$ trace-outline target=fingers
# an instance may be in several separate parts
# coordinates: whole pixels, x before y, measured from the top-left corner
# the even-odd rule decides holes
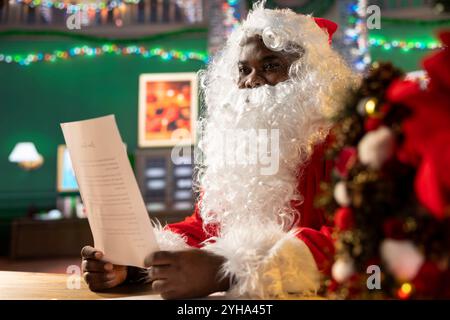
[[[114,271],[113,272],[114,267],[111,263],[99,260],[104,256],[102,252],[90,246],[85,246],[81,251],[82,261],[82,265],[83,277],[88,285],[90,290],[94,291],[98,291],[108,289],[114,287],[117,283],[116,275]]]
[[[115,279],[115,274],[111,272],[109,273],[101,273],[89,272],[85,272],[83,275],[83,276],[87,283],[107,282]]]
[[[172,285],[170,281],[166,280],[157,280],[152,282],[152,290],[155,292],[160,294],[163,299],[180,299],[184,297],[188,297],[189,295],[184,294],[178,290]]]
[[[144,263],[146,267],[154,266],[159,265],[169,265],[173,263],[175,255],[175,253],[167,251],[158,251],[151,254],[146,257]]]
[[[100,259],[103,257],[103,253],[100,251],[90,246],[86,246],[82,248],[81,253],[82,258],[87,259]]]
[[[167,291],[165,292],[161,292],[161,298],[165,299],[163,300],[168,300],[183,299],[183,296],[178,293],[179,292],[173,291]]]
[[[111,288],[115,286],[116,284],[116,276],[113,272],[107,273],[100,273],[86,272],[82,275],[84,279],[88,285],[90,290],[95,291],[97,291]]]
[[[177,268],[179,260],[179,255],[177,252],[163,251],[159,251],[151,254],[146,257],[144,262],[146,267],[152,267],[149,271],[149,277],[152,281],[152,290],[161,294],[161,297],[165,299],[173,299],[182,295],[178,292],[181,290],[177,286],[179,275]]]
[[[113,270],[113,266],[111,263],[103,261],[87,259],[86,259],[82,261],[82,268],[83,272],[106,272],[111,271]]]
[[[172,289],[173,289],[168,280],[156,280],[152,282],[152,290],[158,293],[162,294],[166,292],[172,291]]]
[[[152,266],[148,273],[149,277],[152,281],[159,280],[161,280],[169,278],[173,273],[172,271],[171,273],[171,268],[169,265],[155,266]]]

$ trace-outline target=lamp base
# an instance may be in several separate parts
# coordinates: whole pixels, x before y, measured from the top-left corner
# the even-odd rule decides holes
[[[40,159],[35,161],[27,161],[19,162],[18,165],[22,168],[28,171],[34,170],[42,166],[44,162],[44,161],[43,157],[40,157]]]

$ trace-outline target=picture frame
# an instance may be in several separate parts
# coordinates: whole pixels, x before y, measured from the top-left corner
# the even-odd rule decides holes
[[[141,74],[139,78],[139,101],[138,124],[138,146],[143,148],[160,147],[168,147],[178,145],[191,145],[195,144],[196,138],[196,123],[198,112],[198,80],[197,73],[194,72],[190,73],[169,73]]]

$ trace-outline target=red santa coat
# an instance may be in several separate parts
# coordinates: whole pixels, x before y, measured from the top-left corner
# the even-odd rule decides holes
[[[304,202],[294,206],[300,214],[291,232],[286,233],[271,227],[248,231],[249,226],[226,239],[217,238],[217,227],[204,225],[197,205],[193,214],[181,222],[168,225],[162,230],[157,230],[157,237],[163,249],[176,250],[190,247],[208,249],[217,254],[221,254],[230,260],[224,267],[226,274],[237,277],[234,293],[252,297],[275,298],[281,298],[293,292],[301,294],[312,293],[318,288],[319,272],[329,272],[334,252],[334,248],[331,237],[331,227],[326,220],[322,211],[314,207],[314,198],[319,193],[320,183],[329,180],[332,162],[325,160],[324,153],[327,143],[323,143],[316,146],[312,155],[304,168],[300,177],[298,186],[300,194],[304,197]],[[207,244],[209,239],[215,239],[215,244]]]

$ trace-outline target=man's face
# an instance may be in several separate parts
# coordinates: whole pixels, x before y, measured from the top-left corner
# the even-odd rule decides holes
[[[249,37],[242,47],[238,62],[239,74],[238,87],[241,89],[249,89],[259,87],[265,85],[265,84],[273,86],[288,79],[289,77],[289,69],[292,63],[299,58],[299,54],[287,53],[282,51],[280,52],[276,52],[269,49],[265,46],[261,37],[259,36],[252,36],[254,37]]]

